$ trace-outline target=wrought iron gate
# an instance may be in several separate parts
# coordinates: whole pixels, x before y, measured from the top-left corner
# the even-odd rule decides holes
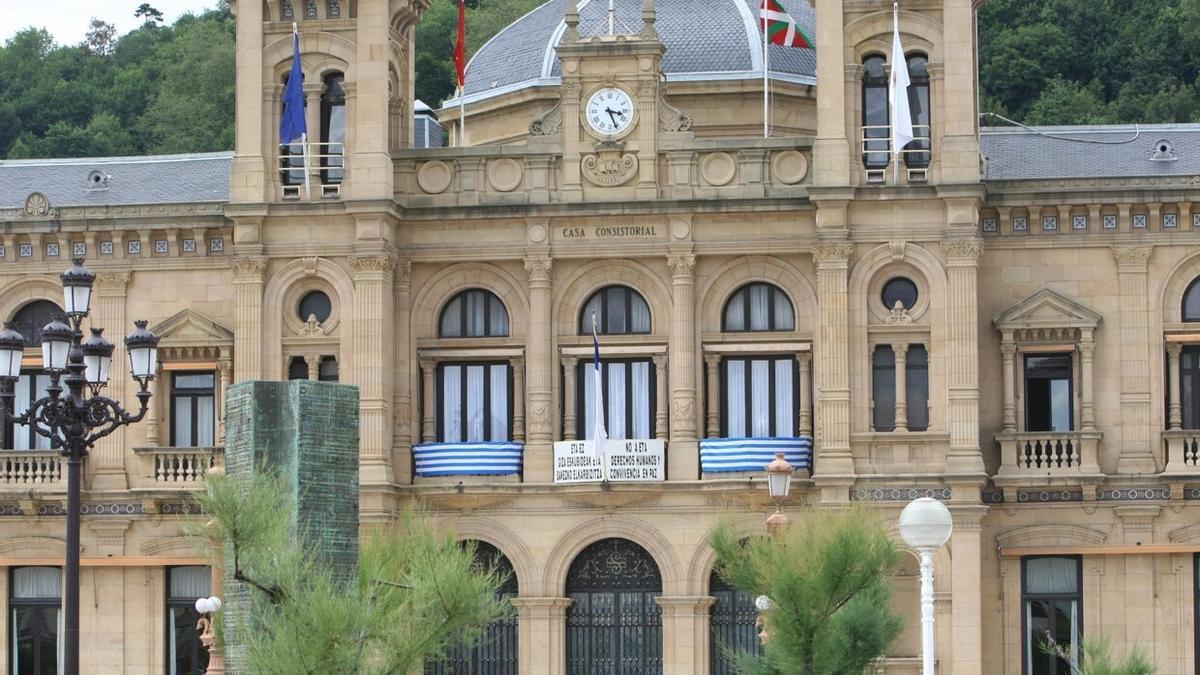
[[[567,596],[573,601],[567,612],[567,675],[660,675],[662,671],[662,632],[661,609],[655,600],[662,592],[661,575],[652,557],[638,545],[628,540],[614,538],[596,542],[584,549],[571,564],[566,581]]]
[[[486,629],[473,646],[458,645],[452,648],[444,661],[427,663],[425,667],[425,675],[518,675],[518,641],[517,620],[514,615],[494,623]],[[476,541],[476,565],[484,570],[494,566],[502,575],[507,574],[506,581],[498,596],[505,599],[516,597],[518,592],[518,582],[511,562],[498,548],[485,542]]]
[[[710,675],[736,675],[732,655],[740,652],[762,653],[762,646],[756,625],[757,613],[752,596],[729,585],[714,571],[710,576],[709,595],[717,599],[710,609]]]

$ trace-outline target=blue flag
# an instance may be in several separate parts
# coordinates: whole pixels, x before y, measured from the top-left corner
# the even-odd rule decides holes
[[[283,98],[283,111],[280,124],[280,144],[289,144],[300,139],[306,132],[305,107],[304,103],[303,80],[299,51],[299,39],[298,32],[293,33],[293,56],[290,74],[286,86]]]

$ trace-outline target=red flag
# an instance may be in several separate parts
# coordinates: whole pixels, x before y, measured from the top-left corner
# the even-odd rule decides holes
[[[465,79],[467,62],[466,55],[466,7],[465,0],[459,0],[458,31],[455,52],[455,61],[457,80],[457,86],[461,89],[465,84]]]
[[[775,0],[763,0],[760,10],[759,29],[764,29],[770,42],[782,46],[806,48],[813,48],[814,42],[779,2]]]

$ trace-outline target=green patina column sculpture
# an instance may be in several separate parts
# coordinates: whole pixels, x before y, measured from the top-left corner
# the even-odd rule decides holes
[[[286,381],[248,381],[231,386],[226,399],[226,473],[232,477],[246,476],[260,470],[270,470],[280,477],[291,492],[296,509],[289,515],[293,532],[305,532],[305,541],[337,577],[351,584],[356,580],[359,549],[359,396],[358,387],[305,380]],[[248,588],[232,579],[232,565],[227,563],[225,580],[227,616],[235,616],[248,600]],[[236,673],[240,653],[236,621],[226,621],[224,628],[228,673]]]

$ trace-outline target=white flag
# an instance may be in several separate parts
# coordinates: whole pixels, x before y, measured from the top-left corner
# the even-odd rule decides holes
[[[889,85],[889,103],[892,115],[891,134],[892,151],[895,157],[897,173],[901,150],[914,139],[914,133],[908,96],[908,89],[910,82],[905,54],[901,44],[898,22],[898,3],[894,3],[894,31],[891,62],[891,73]]]

